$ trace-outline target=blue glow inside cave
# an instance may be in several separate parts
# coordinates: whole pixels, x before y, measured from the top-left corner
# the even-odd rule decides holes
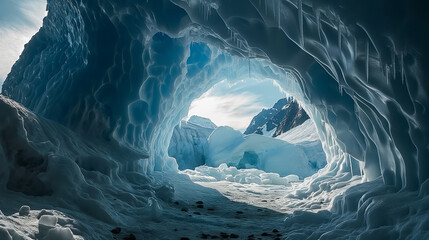
[[[230,237],[273,234],[275,228],[285,239],[340,239],[344,237],[366,239],[427,239],[428,206],[428,110],[429,106],[427,74],[428,32],[427,4],[423,1],[309,1],[197,0],[101,1],[72,0],[68,1],[48,1],[43,25],[27,44],[5,80],[0,98],[0,238],[89,239],[136,237],[140,239],[191,239],[226,234]],[[186,116],[191,103],[224,78],[231,81],[249,77],[249,68],[254,79],[271,79],[300,102],[312,120],[326,156],[326,166],[305,178],[279,178],[255,170],[251,173],[223,165],[203,168],[185,175],[180,173],[176,160],[168,156],[168,147],[176,125]],[[224,128],[218,136],[221,142],[223,134],[230,131]]]

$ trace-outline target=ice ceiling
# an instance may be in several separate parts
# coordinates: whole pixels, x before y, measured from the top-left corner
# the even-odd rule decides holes
[[[317,126],[329,164],[309,181],[307,193],[329,190],[331,185],[346,182],[354,175],[363,175],[363,179],[370,181],[382,178],[370,192],[360,192],[362,202],[349,202],[346,196],[336,208],[339,212],[354,211],[363,206],[368,226],[379,226],[371,220],[371,213],[385,209],[365,202],[368,198],[380,195],[379,188],[388,186],[391,191],[418,191],[423,198],[428,192],[427,180],[429,176],[429,141],[427,61],[428,19],[424,17],[424,4],[412,1],[389,0],[371,1],[338,0],[324,1],[299,0],[295,1],[245,0],[223,1],[176,0],[166,1],[48,1],[48,14],[40,31],[31,39],[3,85],[3,94],[43,117],[63,125],[97,146],[113,146],[128,153],[126,160],[120,154],[109,154],[109,164],[117,166],[120,171],[138,171],[150,174],[153,170],[176,171],[175,160],[168,157],[167,148],[174,126],[185,116],[191,102],[221,79],[251,75],[275,79],[289,93],[299,99]],[[81,158],[80,167],[90,164],[85,159],[96,151],[90,147],[83,151],[74,151],[71,147],[61,150],[53,150],[56,155],[88,155]],[[9,173],[14,171],[17,158],[8,156]],[[21,185],[12,184],[14,190],[26,192]],[[35,168],[34,178],[47,167]]]

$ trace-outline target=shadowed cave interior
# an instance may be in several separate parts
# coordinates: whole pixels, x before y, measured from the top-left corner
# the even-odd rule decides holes
[[[286,1],[254,0],[222,1],[218,0],[96,1],[47,1],[47,14],[40,29],[29,41],[4,82],[0,101],[0,239],[206,239],[210,238],[271,239],[427,239],[429,234],[428,195],[428,99],[427,62],[428,20],[424,10],[427,4],[422,1],[320,1],[290,0]],[[224,180],[224,176],[219,174],[221,181],[199,181],[180,171],[176,160],[168,155],[168,148],[176,125],[186,116],[191,103],[222,79],[241,79],[249,76],[274,80],[300,103],[313,122],[326,158],[326,166],[303,179],[280,179],[281,184],[244,184]],[[234,170],[205,169],[213,175]]]

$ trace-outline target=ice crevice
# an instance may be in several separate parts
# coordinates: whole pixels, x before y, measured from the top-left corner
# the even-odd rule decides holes
[[[328,203],[327,210],[312,212],[302,208],[289,216],[284,223],[290,229],[290,237],[335,238],[352,229],[352,234],[363,239],[377,237],[386,232],[389,238],[427,238],[427,200],[429,169],[427,161],[429,156],[427,59],[427,36],[409,27],[429,23],[417,10],[423,6],[402,1],[389,2],[392,8],[384,8],[388,1],[294,1],[245,0],[227,1],[172,0],[148,1],[48,1],[48,14],[41,29],[29,42],[4,83],[0,106],[2,117],[0,124],[0,164],[0,189],[7,194],[23,193],[31,195],[58,197],[67,206],[109,223],[130,223],[131,210],[123,210],[132,205],[143,221],[157,220],[165,202],[172,202],[175,190],[159,175],[178,172],[176,160],[169,157],[167,151],[174,127],[185,115],[192,101],[222,79],[269,78],[277,81],[282,88],[299,100],[315,124],[327,157],[327,166],[295,186],[295,191],[287,197],[297,200],[290,204],[297,208],[308,198],[311,205],[322,199]],[[380,213],[390,216],[386,221]]]

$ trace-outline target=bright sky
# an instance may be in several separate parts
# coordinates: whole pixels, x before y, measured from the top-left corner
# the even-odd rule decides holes
[[[270,108],[280,99],[286,97],[286,93],[282,92],[280,88],[273,80],[266,79],[264,80],[243,80],[236,83],[232,84],[226,80],[221,81],[200,97],[192,102],[188,115],[188,118],[193,115],[209,118],[218,126],[229,126],[240,131],[244,131],[249,124],[252,118],[262,110],[262,108]]]
[[[42,25],[42,21],[46,14],[46,0],[0,0],[0,78],[0,89],[4,81],[12,66],[18,59],[25,45],[38,30]]]

